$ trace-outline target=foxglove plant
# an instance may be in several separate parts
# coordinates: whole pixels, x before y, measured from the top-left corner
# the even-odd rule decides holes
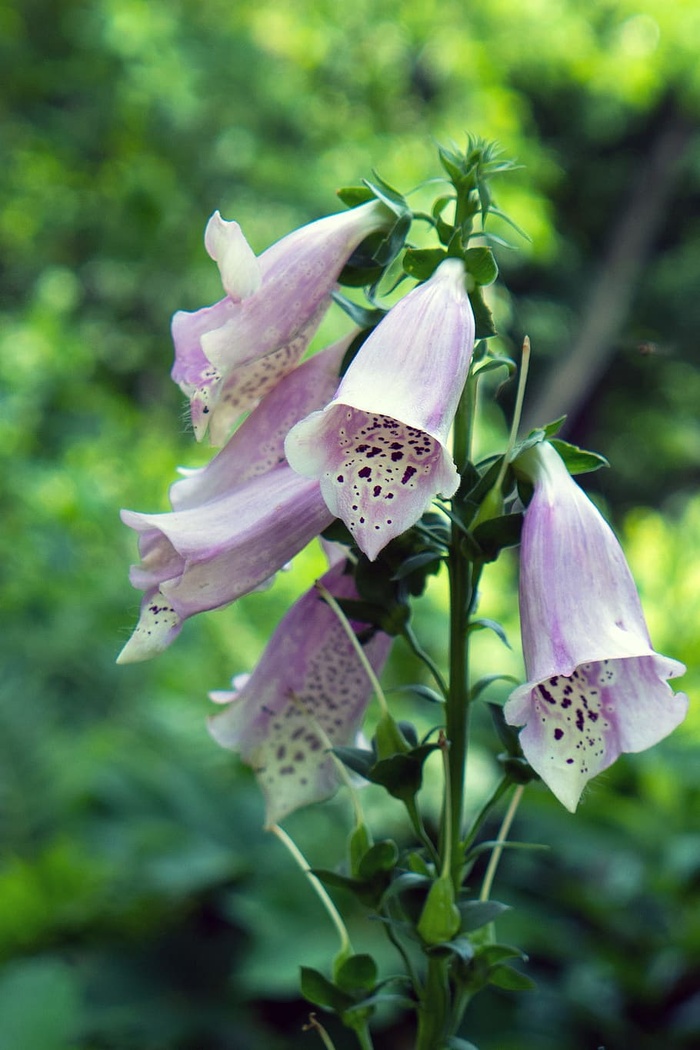
[[[600,466],[600,458],[555,439],[556,423],[516,440],[530,345],[525,340],[510,442],[503,453],[472,460],[481,375],[517,365],[489,342],[496,332],[484,289],[499,275],[485,222],[498,211],[489,184],[511,166],[492,145],[470,139],[466,151],[439,150],[446,181],[429,211],[413,211],[402,196],[379,179],[339,191],[351,210],[300,228],[255,258],[237,224],[212,217],[204,244],[219,266],[227,297],[209,309],[174,316],[175,378],[190,399],[196,435],[228,442],[204,468],[187,472],[170,487],[171,513],[123,512],[123,520],[139,534],[140,564],[132,568],[132,583],[145,592],[138,626],[119,658],[124,662],[149,658],[167,647],[192,614],[226,605],[258,588],[319,534],[335,544],[331,570],[285,614],[253,672],[230,691],[210,695],[225,707],[209,721],[212,738],[253,767],[266,800],[266,824],[287,844],[317,890],[340,934],[340,951],[327,974],[302,966],[302,991],[310,1003],[335,1015],[354,1032],[361,1050],[371,1050],[373,1013],[385,999],[414,1013],[416,1050],[473,1049],[465,1039],[464,1013],[472,997],[489,983],[513,990],[529,987],[528,977],[509,963],[523,954],[496,941],[494,922],[503,906],[489,899],[501,852],[526,784],[541,779],[572,812],[587,782],[623,753],[651,747],[681,722],[689,702],[667,686],[684,666],[653,651],[634,584],[617,539],[569,472]],[[491,710],[501,744],[501,779],[491,796],[464,804],[470,710],[503,675],[470,680],[469,641],[478,627],[502,628],[478,617],[479,580],[503,549],[521,544],[520,610],[527,681]],[[384,789],[404,814],[415,840],[401,848],[390,838],[374,842],[357,793],[345,864],[310,868],[279,823],[292,812],[333,795],[348,773]],[[414,695],[431,700],[433,730],[424,735],[396,718],[378,679],[394,637],[396,654],[410,650],[430,680],[410,684]],[[403,963],[403,976],[383,980],[371,955],[355,951],[330,892],[340,888],[373,916]],[[432,576],[444,569],[449,585],[448,666],[444,673],[414,631],[410,615]],[[331,297],[360,326],[337,343],[299,362]],[[442,805],[437,829],[426,825],[422,792],[424,764],[440,759]],[[511,798],[495,842],[483,836],[485,819],[507,794]],[[407,242],[414,221],[427,223],[437,241],[420,249]],[[340,291],[337,284],[365,289],[366,305]],[[333,1040],[313,1016],[312,1023],[328,1048]],[[396,291],[409,279],[417,282],[396,302]],[[370,745],[355,739],[369,722]]]

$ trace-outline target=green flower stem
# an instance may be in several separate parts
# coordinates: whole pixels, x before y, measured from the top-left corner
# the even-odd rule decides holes
[[[426,980],[418,1010],[418,1027],[415,1050],[444,1050],[448,1027],[448,1019],[451,1013],[450,990],[448,975],[448,959],[431,953],[428,957],[428,966]]]
[[[463,547],[462,531],[453,521],[448,567],[450,594],[449,691],[446,705],[446,735],[449,742],[449,786],[449,802],[444,805],[441,844],[443,855],[446,848],[461,841],[468,738],[469,698],[468,693],[468,621],[473,599],[471,566]],[[459,471],[464,470],[469,458],[472,424],[476,399],[476,381],[471,379],[467,383],[454,423],[453,455]],[[452,852],[452,875],[455,892],[459,891],[462,875],[462,854],[455,848]]]
[[[277,824],[269,826],[269,830],[283,843],[301,869],[306,875],[324,906],[339,935],[340,943],[340,954],[344,956],[352,955],[353,951],[348,931],[335,905],[323,885],[312,872],[306,859],[289,835]]]
[[[503,845],[507,838],[524,791],[524,785],[518,785],[514,793],[502,822],[497,838],[498,843],[491,853],[479,897],[480,901],[488,901],[491,889],[503,850]]]

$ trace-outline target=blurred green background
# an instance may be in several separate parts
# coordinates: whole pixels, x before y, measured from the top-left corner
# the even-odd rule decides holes
[[[0,266],[0,465],[2,609],[0,704],[0,1047],[4,1050],[240,1050],[321,1044],[300,1031],[308,1012],[297,996],[297,965],[325,966],[336,943],[318,904],[278,842],[262,831],[263,805],[250,775],[206,736],[207,692],[252,666],[273,624],[322,564],[319,552],[307,551],[270,591],[190,622],[173,648],[152,664],[116,668],[114,659],[136,619],[139,597],[126,580],[136,541],[118,520],[119,507],[161,510],[177,464],[197,465],[209,454],[193,445],[179,392],[170,381],[169,316],[220,297],[219,276],[202,247],[203,224],[214,209],[239,220],[257,251],[301,223],[337,209],[334,190],[377,171],[402,191],[438,174],[435,142],[463,144],[467,131],[498,140],[524,167],[496,188],[498,202],[532,237],[498,256],[504,279],[494,303],[503,346],[516,351],[526,331],[536,352],[527,413],[539,423],[568,412],[567,438],[607,454],[614,468],[583,479],[623,536],[658,648],[689,664],[683,688],[697,698],[700,613],[700,344],[700,11],[695,0],[630,2],[559,0],[357,0],[347,5],[321,0],[4,0],[0,4]],[[504,856],[495,895],[515,907],[500,923],[500,937],[526,948],[539,990],[518,995],[493,990],[477,1001],[465,1033],[484,1050],[690,1050],[700,1043],[700,821],[697,704],[684,727],[651,753],[623,758],[590,788],[577,816],[570,816],[538,785],[529,789],[514,834],[552,849]],[[288,821],[312,861],[340,859],[348,804],[343,797]],[[506,558],[485,581],[482,612],[502,619],[515,644],[514,563]],[[475,811],[496,775],[488,718],[478,715],[469,802]],[[480,637],[476,671],[522,671],[519,655]],[[439,583],[417,625],[437,658],[444,654]],[[513,392],[505,387],[496,407],[485,405],[485,451],[501,438]],[[380,833],[408,836],[403,815],[366,791]],[[379,1043],[385,1050],[411,1047],[403,1018],[388,1016]],[[411,681],[417,668],[397,645],[389,679]],[[352,929],[363,947],[378,944],[377,929],[357,921]],[[339,1050],[351,1043],[331,1025]]]

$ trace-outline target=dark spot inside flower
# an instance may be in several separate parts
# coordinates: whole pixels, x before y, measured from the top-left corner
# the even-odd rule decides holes
[[[406,485],[417,472],[415,467],[408,466],[404,472],[401,480],[401,484]]]
[[[566,697],[562,699],[561,704],[562,709],[566,709],[570,707],[572,703],[571,699],[568,697]]]
[[[564,735],[564,731],[560,728],[556,728],[554,731],[554,736],[555,740],[560,740],[562,739]]]
[[[282,775],[289,775],[294,773],[294,765],[287,765],[279,769],[279,773]]]
[[[574,760],[571,758],[570,758],[566,760],[567,765],[568,764],[573,764]]]
[[[362,453],[366,452],[370,447],[368,444],[362,444],[357,446],[356,447],[356,451]]]
[[[558,683],[558,676],[554,676],[549,679],[549,684],[554,687],[556,687]]]
[[[403,451],[395,451],[391,453],[391,458],[392,462],[397,462],[403,459]]]
[[[365,465],[358,473],[358,477],[370,479],[371,475],[371,468]]]
[[[286,748],[283,744],[277,748],[276,755],[276,759],[280,760],[284,759],[286,755]]]
[[[303,752],[299,751],[296,751],[293,757],[293,760],[298,763],[304,761],[305,756]]]
[[[372,458],[376,456],[381,453],[382,449],[376,446],[373,446],[370,452],[367,453],[367,458]]]
[[[597,721],[599,716],[596,712],[589,711],[588,714],[588,718],[591,722],[595,722]]]
[[[540,684],[538,688],[540,693],[542,697],[547,703],[552,704],[556,704],[556,700],[544,685]]]
[[[344,481],[344,477],[342,474],[338,474],[336,479],[339,483],[343,483]]]
[[[373,489],[373,495],[374,497],[378,497],[380,495],[381,491],[381,486],[379,485],[375,485]]]
[[[582,731],[584,727],[584,715],[582,709],[578,708],[576,711],[576,728],[580,731]]]
[[[573,692],[573,688],[571,685],[567,685],[563,687],[563,692],[565,696],[570,696]]]

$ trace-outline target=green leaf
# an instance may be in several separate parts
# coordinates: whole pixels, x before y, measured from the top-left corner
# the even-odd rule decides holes
[[[574,445],[556,438],[550,442],[562,458],[570,474],[575,475],[595,471],[604,466],[609,467],[609,461],[603,456],[594,452],[581,449]]]
[[[493,723],[501,743],[506,749],[508,755],[518,758],[522,758],[522,751],[519,740],[519,731],[517,727],[512,726],[506,722],[503,708],[498,704],[491,702],[487,702]],[[512,680],[517,682],[516,678]]]
[[[498,276],[498,266],[490,248],[484,246],[468,248],[464,254],[464,260],[467,272],[471,274],[478,286],[485,286],[492,284]]]
[[[339,746],[332,749],[332,753],[338,757],[342,763],[354,772],[368,779],[368,774],[376,762],[376,756],[373,752],[368,750],[350,747]]]
[[[449,1038],[446,1045],[449,1050],[480,1050],[476,1045],[469,1041],[454,1036]]]
[[[506,905],[495,901],[469,901],[459,903],[458,907],[462,916],[463,928],[465,932],[472,932],[494,921],[510,908]]]
[[[427,550],[410,556],[403,562],[392,576],[392,580],[398,581],[405,578],[410,575],[416,570],[430,566],[434,566],[434,571],[437,571],[442,560],[439,553],[431,550]]]
[[[431,703],[444,704],[445,701],[442,695],[424,684],[413,684],[393,687],[384,691],[387,695],[395,693],[409,693]]]
[[[498,966],[491,971],[489,975],[489,983],[493,984],[501,988],[512,991],[527,991],[536,989],[536,984],[530,977],[520,972],[509,966]]]
[[[519,684],[519,680],[513,676],[505,674],[489,674],[478,679],[471,688],[470,693],[470,701],[476,700],[490,685],[497,681],[508,681],[514,684]],[[495,703],[493,706],[498,707]]]
[[[505,961],[506,959],[517,958],[524,962],[528,961],[527,955],[516,947],[507,945],[493,944],[481,946],[478,951],[479,958],[488,964],[493,965]]]
[[[450,941],[444,942],[429,949],[431,954],[447,954],[451,953],[457,956],[465,963],[469,963],[473,959],[475,952],[474,946],[469,938],[460,936]]]
[[[509,642],[505,631],[502,625],[496,621],[488,618],[480,618],[469,621],[468,631],[486,629],[493,631],[508,649],[512,648]]]

